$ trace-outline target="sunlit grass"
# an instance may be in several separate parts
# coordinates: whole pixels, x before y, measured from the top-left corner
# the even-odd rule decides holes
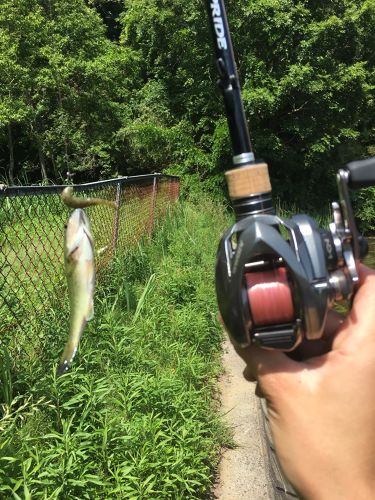
[[[88,324],[71,372],[59,378],[55,376],[56,365],[67,337],[68,309],[66,301],[60,307],[45,311],[41,329],[30,326],[21,342],[26,346],[28,339],[40,338],[28,357],[20,356],[15,363],[16,345],[12,345],[11,356],[1,343],[1,354],[0,495],[5,498],[169,498],[174,499],[207,498],[211,489],[220,446],[228,439],[214,406],[216,379],[220,371],[221,329],[217,321],[213,281],[214,259],[220,234],[228,222],[220,207],[203,200],[198,209],[191,203],[178,204],[175,211],[156,231],[153,241],[129,247],[128,251],[118,254],[97,291],[95,318]]]
[[[7,345],[14,340],[19,344],[24,335],[25,323],[40,328],[40,319],[46,317],[46,312],[60,309],[66,293],[63,258],[64,227],[71,212],[63,203],[58,193],[39,194],[25,196],[5,197],[0,198],[0,336]],[[113,258],[115,250],[126,251],[143,237],[152,233],[155,221],[163,217],[171,198],[168,194],[169,183],[157,183],[157,191],[153,193],[153,185],[144,186],[132,185],[122,187],[118,220],[114,209],[106,206],[88,207],[86,212],[90,220],[97,250],[96,262],[98,281],[107,276],[107,267]],[[95,191],[95,196],[113,200],[116,196],[116,186],[108,186]],[[92,196],[94,192],[86,191],[78,196]],[[35,344],[35,336],[29,343]],[[11,332],[11,336],[7,337],[7,332]]]

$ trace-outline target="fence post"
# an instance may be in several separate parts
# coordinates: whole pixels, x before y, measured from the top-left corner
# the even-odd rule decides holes
[[[151,200],[150,216],[149,231],[149,236],[151,237],[153,232],[155,220],[155,208],[156,204],[157,186],[157,180],[156,173],[153,180],[153,188]]]
[[[114,220],[114,225],[112,241],[112,255],[115,252],[117,244],[119,228],[119,218],[121,199],[121,183],[119,182],[117,183],[116,194],[116,206]]]

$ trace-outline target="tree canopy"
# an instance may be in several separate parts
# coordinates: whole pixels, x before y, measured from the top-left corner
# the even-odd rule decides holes
[[[221,96],[214,83],[217,79],[211,39],[204,2],[174,0],[1,0],[0,19],[0,175],[9,182],[61,181],[71,172],[76,182],[90,178],[168,170],[185,174],[213,189],[223,189],[223,171],[230,166],[231,149]],[[298,0],[227,0],[227,9],[253,145],[257,156],[269,162],[274,190],[282,199],[318,205],[332,194],[334,180],[333,171],[343,162],[368,155],[374,147],[374,92],[375,0]]]

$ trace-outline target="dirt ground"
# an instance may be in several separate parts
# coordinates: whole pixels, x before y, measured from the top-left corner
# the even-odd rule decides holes
[[[224,347],[223,363],[225,372],[221,379],[220,384],[222,407],[222,412],[234,433],[234,440],[237,445],[235,449],[223,449],[219,472],[219,478],[214,493],[217,500],[270,500],[266,467],[267,461],[262,440],[262,428],[256,395],[254,395],[255,385],[246,381],[242,375],[244,364],[234,351],[228,340]]]

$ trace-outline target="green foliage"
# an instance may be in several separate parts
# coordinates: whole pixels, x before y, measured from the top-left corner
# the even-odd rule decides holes
[[[359,223],[359,229],[364,233],[374,233],[375,229],[375,188],[371,187],[370,188],[364,189],[354,194],[354,201],[353,205],[355,214]]]
[[[61,180],[68,171],[75,173],[75,181],[116,174],[129,174],[168,170],[186,175],[186,189],[193,192],[199,184],[216,195],[226,192],[222,174],[231,164],[231,148],[220,94],[214,83],[217,76],[204,1],[130,0],[126,2],[101,0],[50,0],[4,0],[0,14],[0,169],[2,177]],[[275,195],[284,201],[312,209],[335,197],[334,172],[344,162],[369,155],[374,145],[374,62],[375,0],[348,0],[327,2],[304,0],[256,0],[251,2],[227,0],[227,8],[253,144],[258,157],[268,161]]]
[[[137,79],[137,56],[130,50],[120,48],[106,39],[103,24],[95,10],[87,6],[83,0],[56,0],[46,3],[35,0],[3,1],[0,16],[1,35],[0,40],[1,55],[0,64],[1,73],[0,80],[1,93],[7,97],[0,111],[0,126],[12,125],[13,145],[17,150],[28,149],[28,157],[38,158],[43,177],[47,178],[47,170],[51,171],[51,177],[63,178],[67,171],[107,173],[113,170],[114,145],[111,141],[114,131],[119,128],[122,118],[126,112],[126,102],[129,98],[129,81],[133,86]]]
[[[140,245],[117,257],[108,274],[108,279],[97,291],[95,317],[85,331],[72,370],[60,378],[55,377],[56,364],[67,335],[67,309],[44,312],[43,357],[22,358],[14,365],[3,347],[0,353],[1,366],[0,455],[0,496],[19,498],[207,498],[211,490],[220,447],[230,439],[219,419],[213,401],[216,379],[219,373],[222,332],[217,320],[213,283],[213,270],[217,239],[228,222],[221,207],[202,199],[198,209],[195,203],[178,204],[166,222],[158,227],[152,243]],[[22,349],[30,339],[42,333],[31,329],[14,349]]]
[[[305,204],[306,191],[305,186],[309,184],[309,203],[319,207],[320,200],[334,194],[334,172],[338,165],[352,157],[353,151],[357,156],[366,155],[366,149],[373,140],[373,94],[374,64],[369,60],[368,47],[374,27],[373,20],[374,2],[349,1],[324,3],[260,0],[249,4],[237,5],[236,18],[242,13],[241,24],[235,34],[235,41],[241,44],[244,50],[241,54],[240,68],[244,82],[244,101],[250,117],[255,147],[270,163],[272,180],[276,193],[284,199],[294,200],[299,204]],[[368,24],[364,27],[362,17],[367,16]],[[246,28],[250,26],[258,26],[255,32]]]

